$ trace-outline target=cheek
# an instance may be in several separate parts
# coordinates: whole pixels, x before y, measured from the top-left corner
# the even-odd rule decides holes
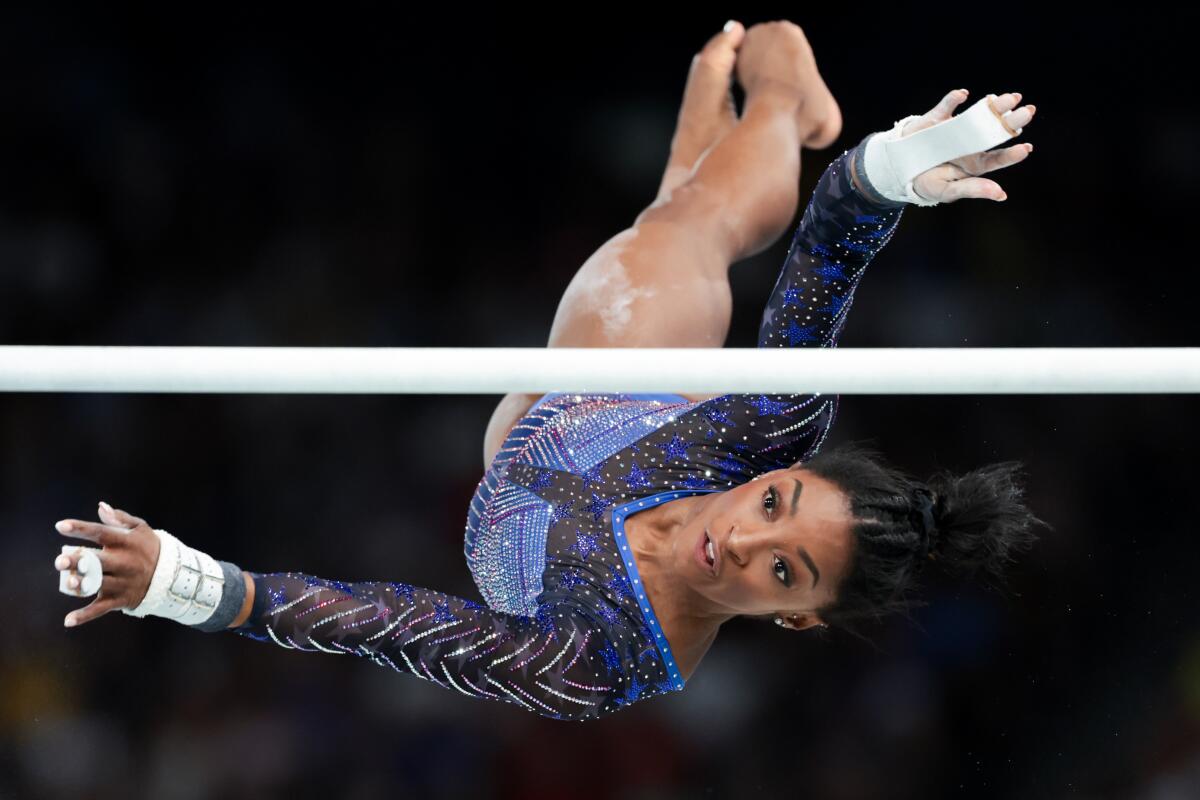
[[[709,597],[743,613],[757,613],[773,610],[780,599],[772,594],[769,584],[751,579],[748,575],[743,574],[738,579],[709,584],[706,591]]]

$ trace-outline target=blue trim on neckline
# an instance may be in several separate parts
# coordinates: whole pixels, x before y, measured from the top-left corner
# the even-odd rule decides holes
[[[625,518],[654,506],[680,497],[721,491],[721,489],[684,489],[667,491],[628,502],[614,508],[612,516],[614,533],[620,554],[630,577],[639,607],[643,612],[654,638],[675,691],[682,691],[687,681],[682,678],[665,635],[649,600],[645,595],[636,563],[628,543],[624,528]]]

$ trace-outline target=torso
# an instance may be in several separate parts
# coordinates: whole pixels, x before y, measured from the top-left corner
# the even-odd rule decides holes
[[[634,524],[634,542],[624,541],[624,524],[656,506],[689,496],[721,491],[752,479],[761,472],[790,465],[816,451],[836,410],[836,398],[817,395],[722,395],[692,399],[682,395],[575,394],[556,392],[536,397],[506,396],[507,414],[520,413],[516,420],[502,420],[499,408],[491,426],[507,434],[497,446],[489,442],[489,462],[469,506],[463,552],[486,604],[496,610],[549,623],[547,615],[559,606],[580,608],[623,656],[609,666],[630,678],[631,698],[647,686],[654,692],[682,689],[716,638],[717,621],[690,618],[679,604],[653,587],[666,588],[662,579],[649,574],[650,587],[638,602],[638,574],[643,564],[653,574],[653,558],[634,556],[636,540],[645,541]]]

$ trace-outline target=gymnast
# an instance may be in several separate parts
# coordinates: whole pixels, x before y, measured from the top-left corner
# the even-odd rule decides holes
[[[117,609],[134,617],[163,616],[206,632],[226,631],[298,651],[354,655],[472,697],[504,701],[554,719],[585,721],[685,686],[726,621],[742,616],[771,620],[791,632],[834,626],[859,636],[857,623],[912,608],[921,571],[932,561],[960,576],[1001,579],[1016,554],[1032,546],[1039,521],[1024,504],[1018,462],[997,463],[959,476],[941,472],[920,483],[889,464],[872,448],[853,443],[820,451],[836,414],[838,397],[815,394],[509,394],[499,404],[485,432],[483,474],[468,508],[464,551],[484,603],[397,581],[343,582],[295,572],[252,572],[209,556],[133,515],[100,502],[98,523],[68,518],[55,527],[99,547],[65,546],[55,562],[62,593],[98,597],[65,617],[69,628]],[[549,347],[720,347],[732,317],[728,267],[771,246],[791,224],[797,210],[801,148],[826,149],[841,134],[841,111],[818,71],[802,28],[783,20],[745,27],[732,20],[693,57],[661,187],[648,208],[586,260],[564,292],[549,337]],[[989,95],[956,116],[968,92],[952,90],[924,114],[911,116],[843,151],[821,174],[760,320],[758,347],[835,347],[866,266],[891,238],[907,205],[932,206],[968,198],[1004,201],[1004,189],[983,175],[1025,160],[1032,144],[987,149],[1019,134],[1036,110],[1016,93]],[[746,95],[740,118],[730,90],[735,79]]]

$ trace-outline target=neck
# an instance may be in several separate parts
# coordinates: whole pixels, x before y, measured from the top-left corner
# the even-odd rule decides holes
[[[693,589],[674,567],[673,554],[681,544],[678,540],[681,530],[703,507],[710,493],[674,500],[630,516],[625,523],[625,532],[641,576],[644,589],[685,677],[689,677],[691,672],[715,639],[720,625],[737,615],[719,607]]]

